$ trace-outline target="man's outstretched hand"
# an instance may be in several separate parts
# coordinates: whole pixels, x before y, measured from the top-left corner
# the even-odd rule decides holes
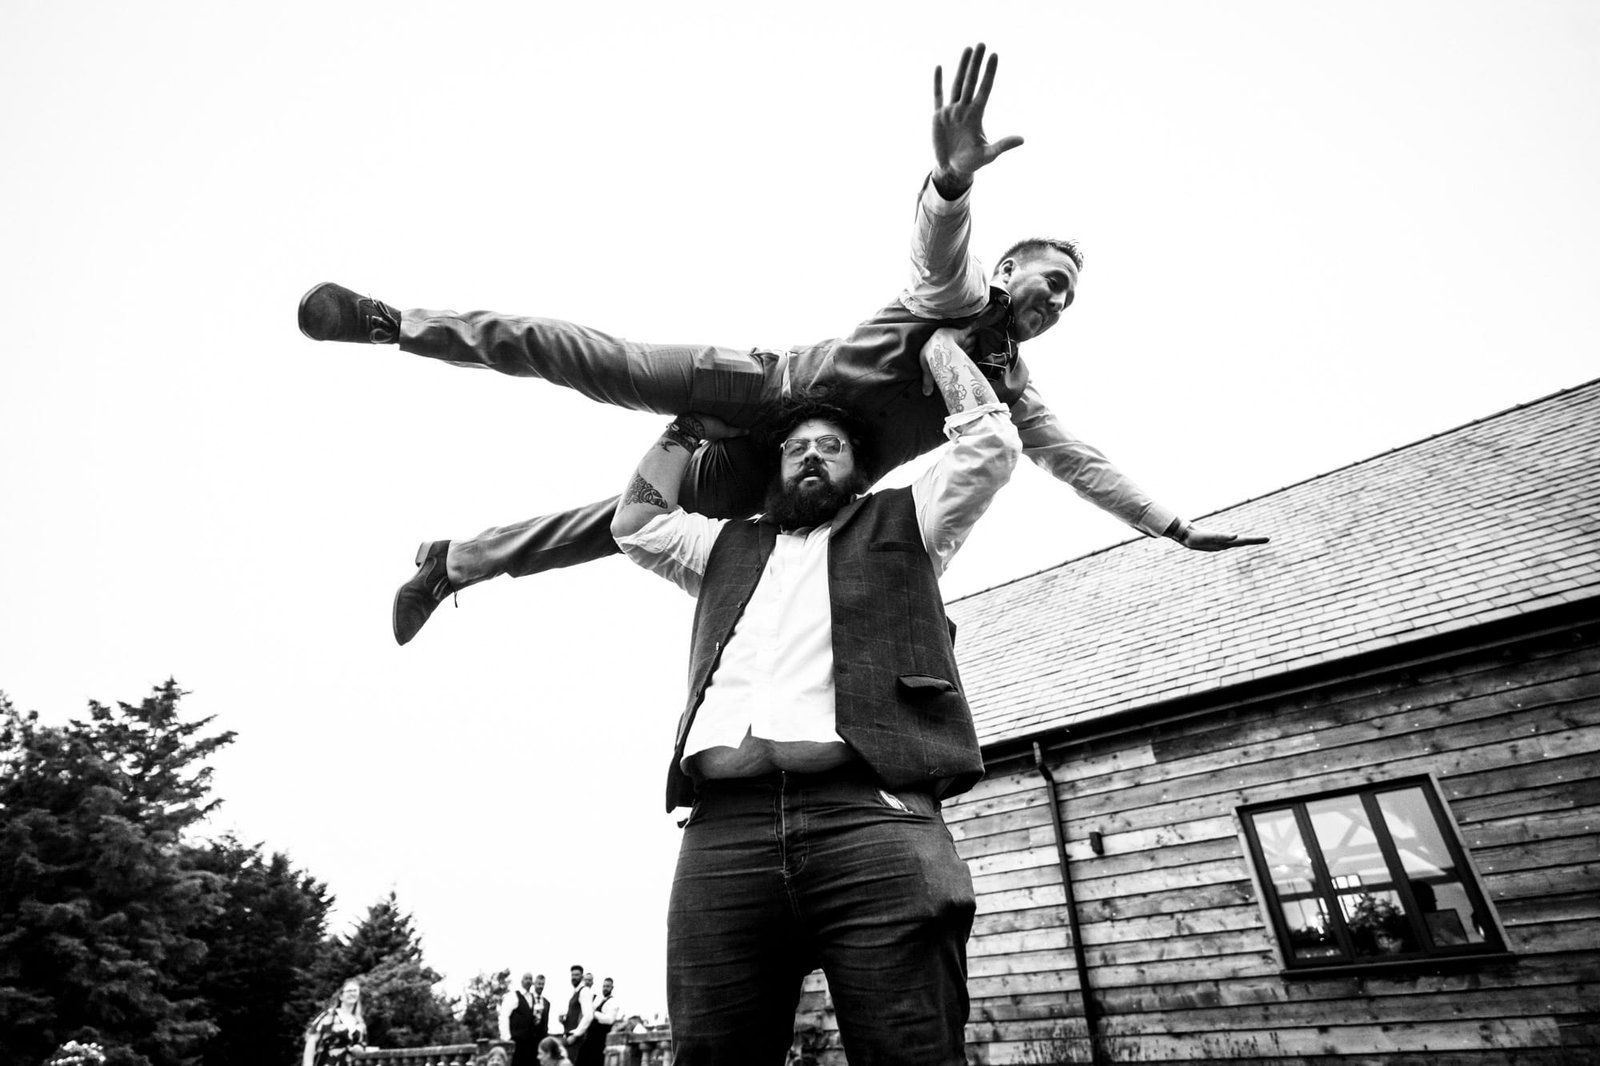
[[[1216,532],[1191,523],[1187,527],[1179,540],[1183,546],[1192,550],[1208,552],[1216,552],[1238,547],[1266,544],[1270,538]]]
[[[1003,153],[1021,145],[1024,140],[1019,136],[1007,136],[991,144],[983,132],[983,117],[995,77],[998,57],[990,54],[980,82],[979,69],[984,66],[985,44],[964,50],[952,84],[949,104],[944,99],[941,66],[935,70],[935,109],[933,119],[933,142],[936,160],[934,179],[937,190],[947,199],[954,199],[969,187],[976,172]]]

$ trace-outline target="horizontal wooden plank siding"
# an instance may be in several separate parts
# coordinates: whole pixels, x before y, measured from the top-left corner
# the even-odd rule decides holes
[[[1106,1062],[1600,1062],[1593,1038],[1600,993],[1600,642],[1591,628],[1580,628],[1485,650],[1464,646],[1453,656],[1118,734],[1055,746],[1044,756],[1060,787],[1070,866]],[[1512,960],[1478,962],[1450,972],[1402,971],[1387,975],[1286,976],[1250,871],[1237,808],[1420,775],[1434,776],[1501,924]],[[973,871],[980,909],[969,951],[972,1058],[990,1064],[1090,1060],[1045,784],[1029,760],[1013,758],[946,810],[952,833]],[[1091,850],[1089,833],[1102,834],[1103,856]]]
[[[1184,719],[1058,744],[1043,754],[1059,785],[1069,861],[1104,1062],[1354,1065],[1360,1063],[1600,1063],[1600,630],[1580,621],[1569,628],[1478,648],[1469,639],[1424,663],[1368,672],[1244,704],[1190,709]],[[1499,920],[1510,955],[1449,968],[1286,975],[1243,846],[1238,807],[1431,774]],[[970,1057],[979,1064],[1091,1061],[1045,784],[1030,759],[1012,754],[970,793],[946,805],[946,821],[973,874],[979,909],[969,950]],[[802,1019],[837,1045],[824,982],[814,974],[802,999]],[[1090,832],[1101,833],[1103,855],[1090,848]]]

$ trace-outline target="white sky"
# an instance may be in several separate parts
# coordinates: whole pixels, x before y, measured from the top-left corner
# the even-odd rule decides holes
[[[1035,379],[1070,427],[1191,518],[1595,376],[1600,313],[1600,7],[1582,3],[820,3],[620,4],[14,3],[0,35],[0,289],[8,305],[0,377],[0,689],[52,721],[83,713],[86,699],[135,701],[170,674],[192,693],[185,708],[241,735],[216,765],[223,826],[290,855],[338,894],[337,931],[393,887],[454,992],[479,969],[542,969],[559,990],[572,960],[615,978],[634,1010],[661,1009],[665,901],[678,834],[658,803],[683,687],[691,600],[620,561],[470,589],[403,650],[389,636],[389,604],[419,540],[453,536],[617,492],[663,420],[596,406],[552,387],[299,336],[294,305],[310,284],[332,279],[402,306],[485,307],[570,318],[636,339],[781,346],[841,334],[899,290],[912,199],[927,167],[931,71],[980,38],[1002,57],[987,129],[1028,141],[978,178],[975,251],[987,262],[1021,234],[1076,236],[1088,255],[1078,301],[1056,330],[1026,348]],[[1125,538],[1125,530],[1031,467],[1020,471],[955,565],[946,592],[966,594]]]

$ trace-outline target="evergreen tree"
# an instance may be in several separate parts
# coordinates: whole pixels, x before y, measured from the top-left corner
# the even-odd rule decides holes
[[[233,732],[201,737],[211,718],[185,723],[177,715],[182,692],[171,679],[138,705],[89,703],[89,718],[54,727],[41,725],[36,712],[21,714],[0,694],[0,919],[0,1062],[39,1062],[69,1039],[98,1040],[106,1045],[109,1066],[183,1066],[196,1061],[200,1044],[214,1034],[203,1000],[189,992],[205,948],[196,934],[219,904],[215,879],[189,867],[180,835],[214,807],[205,759],[235,738]]]
[[[411,916],[401,911],[393,892],[369,908],[367,916],[331,956],[342,968],[326,977],[325,989],[330,991],[349,975],[362,980],[362,997],[370,1045],[381,1047],[412,1047],[455,1042],[464,1038],[464,1031],[454,1017],[454,1000],[438,994],[434,988],[442,978],[423,962],[422,942],[412,926]]]
[[[283,1066],[298,1059],[306,1026],[322,1006],[313,992],[316,972],[329,943],[323,936],[331,900],[323,883],[292,867],[286,856],[276,853],[264,858],[259,847],[245,847],[229,837],[192,851],[192,865],[218,879],[222,904],[198,932],[209,949],[196,991],[207,1003],[218,1031],[204,1046],[204,1062],[236,1066]]]
[[[396,895],[392,890],[387,897],[369,907],[368,913],[344,943],[340,960],[347,974],[363,974],[374,970],[383,962],[391,959],[417,961],[423,956],[420,938],[413,928],[411,917],[399,909]]]
[[[498,1017],[500,1003],[511,988],[511,970],[507,968],[492,974],[479,973],[469,983],[464,996],[465,1004],[460,1022],[467,1033],[466,1039],[473,1040],[484,1038],[493,1040],[499,1038]]]

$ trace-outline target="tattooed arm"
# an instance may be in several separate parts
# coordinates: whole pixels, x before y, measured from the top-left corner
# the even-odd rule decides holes
[[[948,327],[936,331],[925,345],[921,354],[925,369],[934,387],[943,396],[952,421],[965,421],[972,411],[999,404],[992,388],[960,345],[964,333]]]
[[[924,543],[936,572],[941,575],[997,492],[1008,481],[1022,447],[1005,405],[999,402],[992,388],[961,347],[962,332],[949,328],[937,330],[924,347],[922,356],[927,374],[944,399],[949,413],[945,431],[954,443],[911,486]]]
[[[611,531],[614,538],[631,536],[655,518],[676,508],[681,483],[692,456],[702,442],[744,435],[745,430],[733,428],[713,416],[688,413],[679,416],[670,424],[640,461],[619,501],[611,523]]]

